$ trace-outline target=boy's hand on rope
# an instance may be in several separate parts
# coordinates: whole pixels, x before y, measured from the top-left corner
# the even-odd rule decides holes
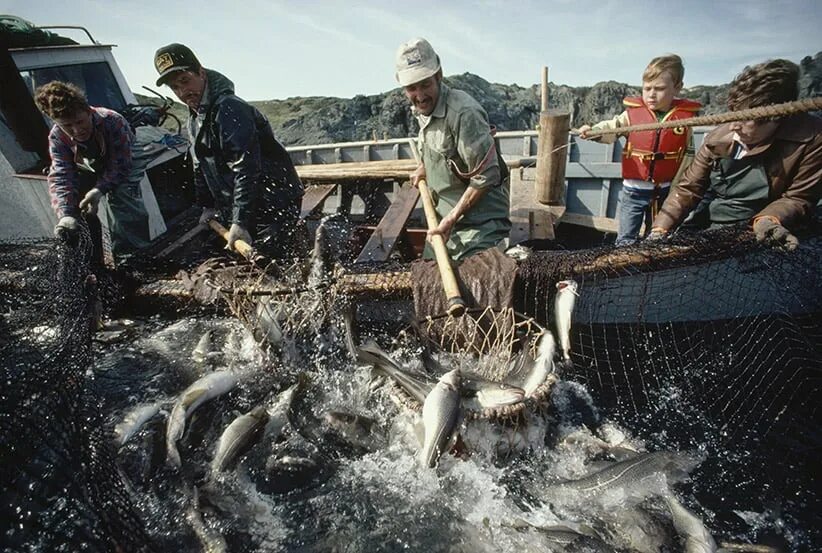
[[[757,241],[791,251],[795,250],[799,244],[798,239],[780,224],[779,220],[771,216],[765,216],[754,219],[753,228]]]

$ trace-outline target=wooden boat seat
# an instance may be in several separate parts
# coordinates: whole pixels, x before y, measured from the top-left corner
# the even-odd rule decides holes
[[[374,262],[386,262],[394,249],[398,240],[404,229],[419,199],[419,190],[407,182],[401,189],[374,230],[357,259],[355,263]]]

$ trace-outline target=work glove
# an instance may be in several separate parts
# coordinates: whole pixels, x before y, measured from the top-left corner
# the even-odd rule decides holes
[[[54,233],[55,237],[64,241],[69,239],[78,232],[79,228],[76,218],[69,216],[65,216],[60,218],[54,229]]]
[[[199,224],[203,225],[207,224],[209,220],[214,219],[218,217],[218,210],[214,208],[204,207],[199,219]]]
[[[92,215],[96,214],[98,210],[98,205],[103,195],[102,191],[97,188],[92,188],[89,192],[88,191],[79,205],[79,208],[86,213]]]
[[[668,235],[667,230],[658,227],[654,227],[651,231],[646,237],[645,240],[650,241],[659,241],[665,239]]]
[[[241,240],[250,245],[252,244],[253,240],[247,230],[238,224],[234,223],[230,227],[227,238],[227,244],[225,249],[230,250],[234,250],[234,245],[237,240]]]
[[[798,239],[779,223],[778,218],[767,216],[756,218],[753,224],[753,229],[757,241],[766,244],[790,251],[794,250],[798,247],[799,243]]]

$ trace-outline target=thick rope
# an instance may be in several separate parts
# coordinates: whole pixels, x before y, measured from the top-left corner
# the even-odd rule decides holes
[[[625,134],[630,132],[709,125],[716,125],[729,122],[753,120],[778,117],[782,117],[804,112],[822,110],[822,97],[815,97],[779,104],[764,106],[726,113],[701,116],[680,120],[665,121],[657,123],[634,125],[613,129],[606,129],[589,131],[586,135],[586,139],[608,134]],[[578,135],[578,131],[571,132]]]

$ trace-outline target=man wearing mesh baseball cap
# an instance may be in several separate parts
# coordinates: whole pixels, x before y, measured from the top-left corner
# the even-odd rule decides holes
[[[195,200],[203,209],[201,223],[218,216],[230,224],[227,242],[230,250],[238,238],[250,244],[254,241],[258,251],[269,257],[285,257],[294,254],[296,226],[300,210],[303,187],[288,153],[274,136],[269,122],[257,109],[235,95],[233,83],[219,72],[203,68],[195,54],[186,46],[174,43],[157,50],[154,61],[159,77],[156,85],[166,84],[189,109],[187,128],[192,141],[191,151],[195,170]]]
[[[459,260],[495,246],[505,246],[510,231],[508,170],[497,152],[486,112],[469,94],[443,84],[440,59],[428,41],[422,38],[414,38],[400,46],[396,54],[395,75],[411,105],[420,125],[418,140],[421,164],[411,175],[411,182],[415,185],[424,177],[436,196],[435,201],[441,224],[429,234],[442,234],[453,259]],[[434,257],[427,246],[425,257]]]

